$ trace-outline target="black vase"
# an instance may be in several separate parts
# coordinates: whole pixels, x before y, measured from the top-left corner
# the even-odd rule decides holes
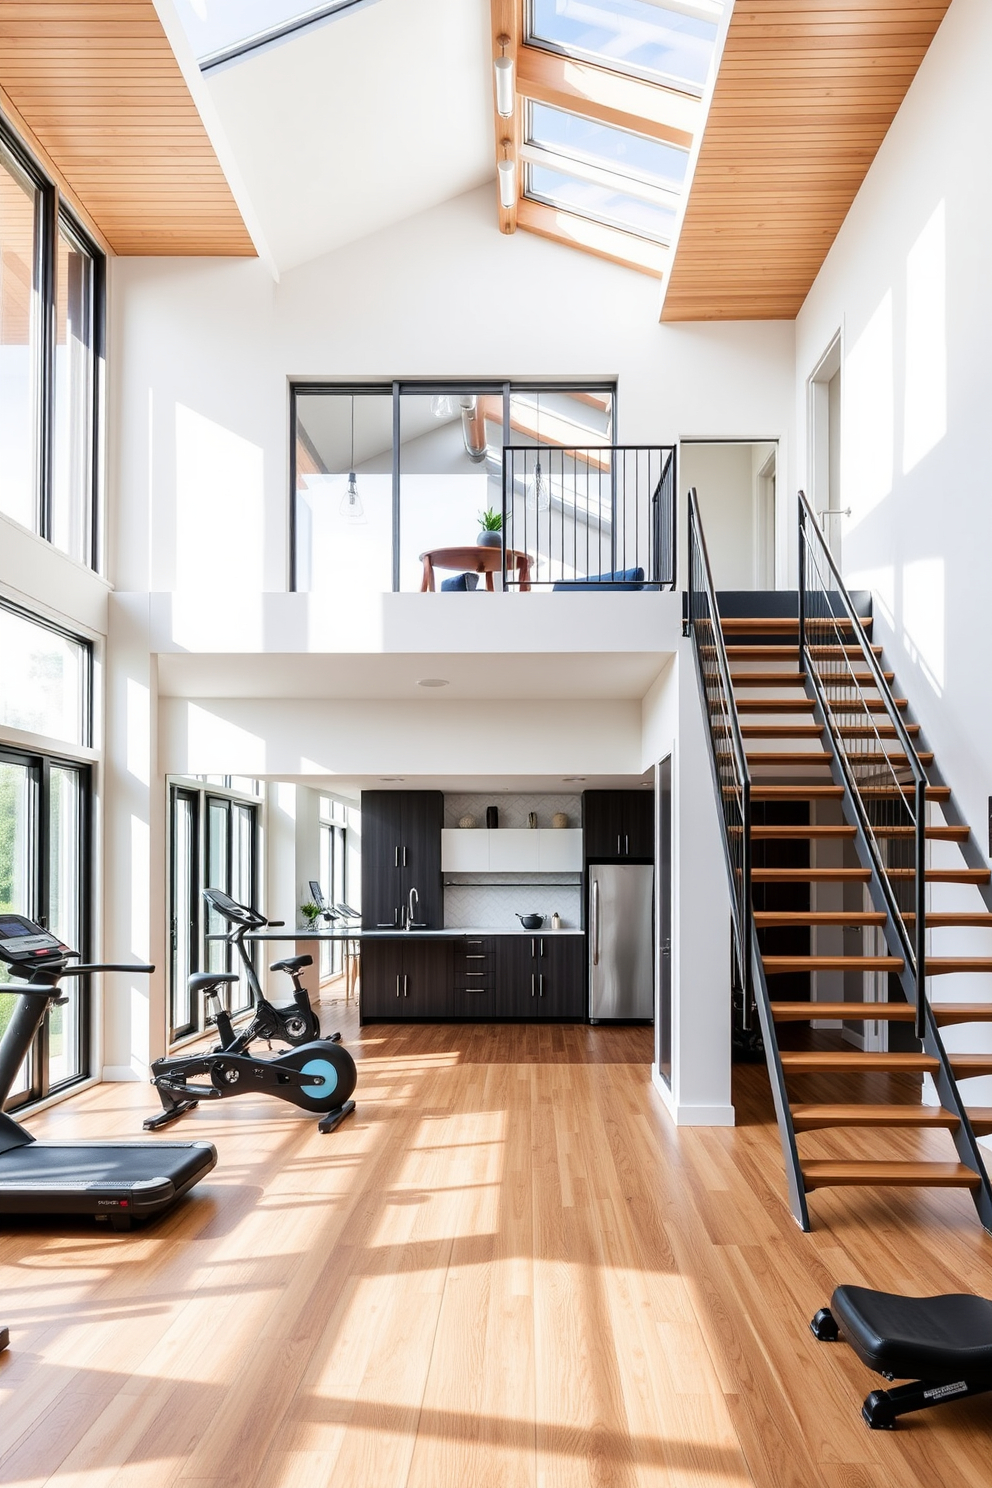
[[[486,813],[486,826],[490,829],[496,829],[499,825],[499,814],[497,805],[487,806]]]

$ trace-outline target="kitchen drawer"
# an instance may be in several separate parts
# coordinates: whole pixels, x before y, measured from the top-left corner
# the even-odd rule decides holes
[[[460,981],[456,981],[451,1001],[452,1015],[456,1018],[479,1019],[492,1019],[495,1011],[495,993],[492,984],[483,989],[464,985]]]

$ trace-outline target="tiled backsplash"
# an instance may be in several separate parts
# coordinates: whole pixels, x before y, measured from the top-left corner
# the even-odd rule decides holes
[[[474,817],[478,828],[486,827],[486,807],[497,806],[499,813],[500,828],[528,828],[528,813],[536,812],[539,828],[551,828],[553,815],[560,812],[568,815],[568,827],[577,828],[581,825],[581,797],[577,794],[550,795],[536,794],[514,794],[497,792],[492,794],[446,794],[444,798],[444,827],[457,828],[461,818],[467,815]]]
[[[582,891],[578,873],[540,874],[496,872],[481,873],[447,874],[444,878],[444,919],[446,928],[519,929],[518,913],[543,913],[549,928],[551,915],[557,910],[566,929],[582,928]],[[444,800],[444,826],[457,829],[462,816],[474,816],[478,828],[485,828],[487,806],[498,807],[500,829],[527,829],[529,813],[536,813],[539,828],[552,829],[552,815],[564,812],[572,829],[581,826],[581,797],[577,794],[548,795],[499,793],[446,794]]]
[[[498,883],[482,883],[483,875],[461,875],[471,879],[471,883],[457,883],[458,875],[445,875],[444,900],[445,928],[520,929],[517,913],[537,913],[546,916],[546,929],[550,927],[551,914],[558,911],[565,929],[581,928],[581,888],[572,874],[569,881],[549,883],[547,876],[535,881],[536,876],[519,875],[520,883],[507,887],[507,874],[494,875]]]

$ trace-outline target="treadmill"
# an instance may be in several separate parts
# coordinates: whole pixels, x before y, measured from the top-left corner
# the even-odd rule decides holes
[[[103,971],[153,972],[154,966],[131,964],[67,964],[77,955],[49,931],[21,915],[0,913],[0,958],[18,981],[4,984],[0,990],[17,995],[19,1000],[0,1043],[0,1215],[43,1216],[91,1216],[116,1231],[130,1230],[133,1223],[159,1216],[211,1171],[218,1159],[214,1145],[203,1141],[40,1142],[2,1109],[17,1075],[49,1008],[67,1000],[58,993],[61,978]]]

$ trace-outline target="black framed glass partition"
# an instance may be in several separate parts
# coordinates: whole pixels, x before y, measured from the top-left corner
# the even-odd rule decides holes
[[[616,387],[606,383],[536,383],[455,380],[359,384],[299,384],[292,386],[292,589],[340,592],[419,591],[424,577],[423,552],[477,545],[481,513],[502,510],[502,449],[511,442],[595,446],[612,443],[616,421]]]

